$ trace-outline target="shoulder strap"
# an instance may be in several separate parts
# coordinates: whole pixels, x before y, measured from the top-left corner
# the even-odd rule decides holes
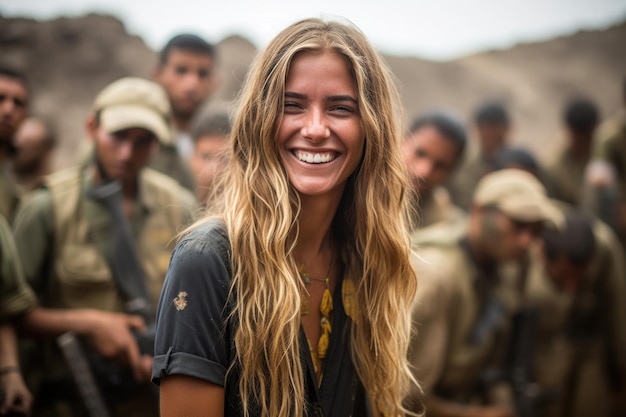
[[[153,311],[149,301],[148,291],[146,286],[143,269],[140,263],[138,253],[130,227],[124,215],[122,205],[122,187],[118,181],[110,181],[93,187],[87,191],[88,196],[100,202],[110,213],[113,227],[111,231],[110,247],[105,256],[111,268],[112,274],[118,288],[127,300],[126,307],[127,312],[141,315],[150,324],[153,320]]]

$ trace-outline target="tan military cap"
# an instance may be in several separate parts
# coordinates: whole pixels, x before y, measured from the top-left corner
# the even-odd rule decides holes
[[[158,84],[141,78],[127,77],[113,82],[103,89],[94,101],[93,110],[99,113],[100,124],[107,132],[111,133],[130,128],[143,128],[151,132],[164,144],[171,143],[172,137],[172,131],[170,125],[171,110],[167,94]]]
[[[526,222],[545,221],[558,228],[562,227],[564,220],[562,212],[550,201],[542,184],[531,174],[520,169],[506,169],[493,172],[483,177],[477,186],[474,196],[474,205],[483,206],[493,205],[510,218],[517,221]]]

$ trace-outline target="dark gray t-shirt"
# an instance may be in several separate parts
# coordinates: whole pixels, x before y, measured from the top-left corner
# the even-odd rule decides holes
[[[229,242],[223,223],[211,222],[198,228],[183,238],[175,247],[160,299],[157,314],[153,380],[157,385],[162,377],[176,374],[195,377],[225,388],[225,416],[242,416],[238,389],[239,373],[235,368],[226,379],[226,374],[235,356],[233,337],[235,332],[233,320],[228,318],[233,306],[228,296],[231,284]],[[320,387],[315,387],[315,375],[305,335],[301,330],[301,362],[305,368],[308,415],[333,417],[356,416],[370,416],[371,412],[352,363],[349,346],[351,321],[345,313],[341,299],[341,282],[338,282],[333,299],[333,328],[324,370],[324,377]]]

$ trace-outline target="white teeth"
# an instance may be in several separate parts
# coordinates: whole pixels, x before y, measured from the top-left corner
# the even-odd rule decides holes
[[[331,161],[335,158],[335,153],[314,153],[316,154],[301,151],[297,151],[296,154],[297,158],[301,161],[314,164],[327,163]]]

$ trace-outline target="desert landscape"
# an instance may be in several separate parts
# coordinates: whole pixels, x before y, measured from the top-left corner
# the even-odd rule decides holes
[[[595,101],[604,117],[609,116],[621,107],[621,85],[626,75],[626,19],[620,23],[604,30],[581,32],[541,42],[517,45],[507,50],[486,51],[446,62],[428,61],[419,58],[383,55],[396,77],[409,120],[420,112],[435,108],[453,110],[471,126],[472,113],[476,106],[488,99],[501,100],[509,107],[514,125],[513,143],[534,150],[542,161],[548,158],[564,143],[560,137],[562,108],[570,97],[582,95]],[[33,96],[30,113],[44,116],[54,122],[60,142],[55,164],[58,169],[75,163],[84,140],[84,121],[97,92],[114,79],[128,75],[150,77],[156,62],[157,52],[149,48],[140,37],[129,34],[122,23],[113,16],[91,14],[81,17],[40,21],[23,18],[0,18],[0,65],[12,67],[24,73],[31,81]],[[245,38],[235,35],[220,40],[208,39],[217,45],[222,85],[213,100],[220,103],[233,103],[257,48]]]

